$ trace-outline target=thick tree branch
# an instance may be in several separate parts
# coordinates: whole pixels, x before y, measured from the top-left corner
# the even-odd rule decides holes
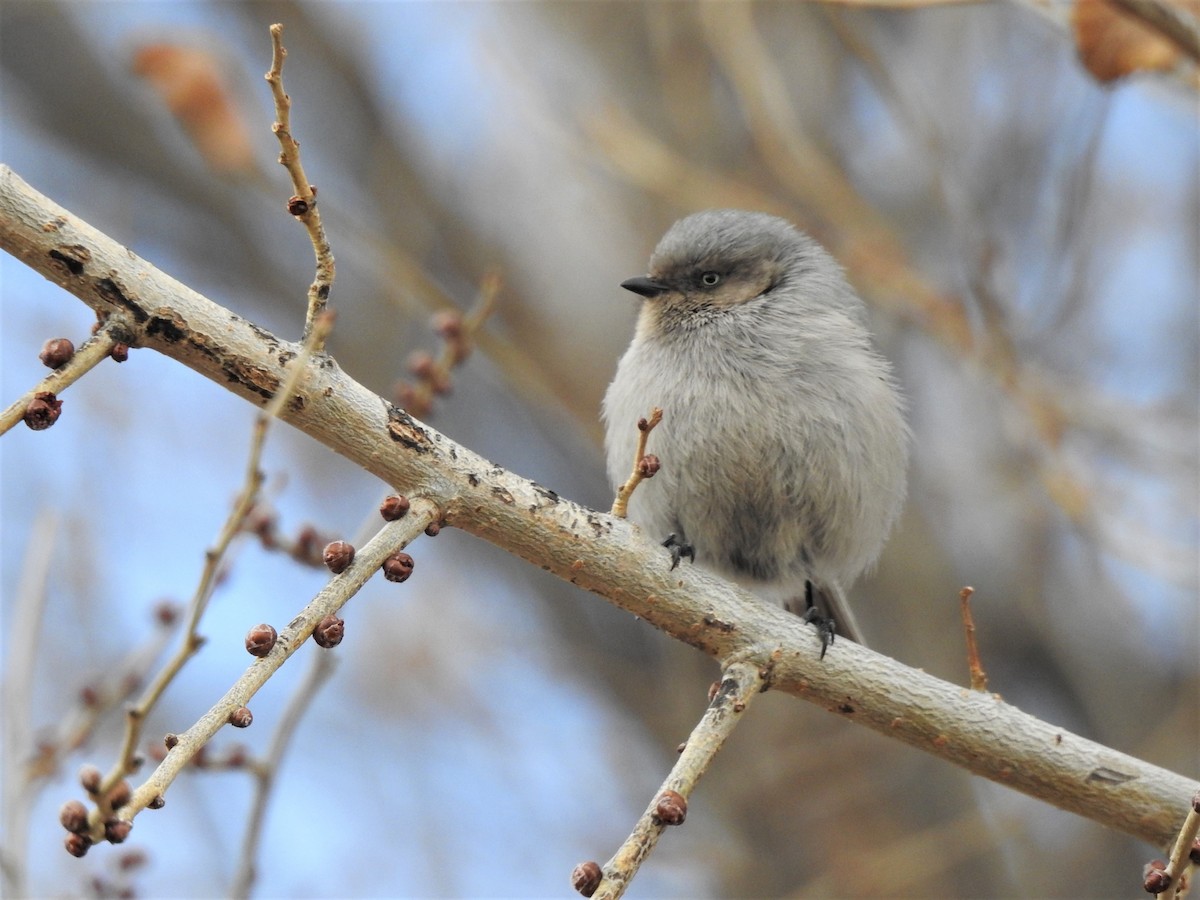
[[[442,512],[446,521],[606,598],[672,636],[722,660],[751,660],[771,670],[771,685],[998,782],[1162,847],[1172,841],[1200,784],[1069,733],[1019,711],[994,696],[947,683],[847,641],[840,642],[819,662],[819,640],[798,618],[692,566],[669,570],[667,553],[629,523],[567,501],[550,490],[500,468],[416,420],[351,379],[327,356],[313,357],[280,417],[410,496],[431,500]],[[284,379],[284,366],[299,350],[169,277],[29,187],[7,167],[0,167],[0,246],[103,314],[121,312],[130,327],[129,342],[160,351],[261,407],[272,397]]]

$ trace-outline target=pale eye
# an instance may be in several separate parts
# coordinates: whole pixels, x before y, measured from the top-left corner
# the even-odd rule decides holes
[[[717,285],[721,279],[720,273],[715,272],[706,272],[701,275],[701,280],[704,285],[709,287]]]

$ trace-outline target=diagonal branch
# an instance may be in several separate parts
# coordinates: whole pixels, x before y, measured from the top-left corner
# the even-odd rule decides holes
[[[1157,845],[1168,845],[1178,830],[1199,783],[1072,734],[1011,707],[995,695],[966,690],[849,642],[840,642],[819,662],[819,640],[798,618],[694,567],[669,570],[667,554],[629,523],[565,500],[549,489],[500,468],[421,423],[350,378],[328,356],[316,355],[309,361],[280,417],[407,495],[437,504],[447,525],[459,527],[607,599],[676,638],[726,662],[735,658],[771,668],[772,686],[988,778]],[[0,167],[0,246],[101,313],[124,313],[137,344],[162,352],[261,407],[279,390],[285,376],[283,363],[299,349],[212,302],[157,269],[29,187],[7,167]]]

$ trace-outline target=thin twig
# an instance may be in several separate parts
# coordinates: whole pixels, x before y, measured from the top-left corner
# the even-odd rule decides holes
[[[293,694],[280,719],[265,757],[253,766],[257,784],[241,847],[241,852],[230,895],[236,898],[248,898],[257,876],[256,858],[261,840],[266,810],[284,753],[299,723],[311,705],[317,693],[333,672],[337,659],[334,654],[322,652],[313,655],[306,675]]]
[[[324,230],[316,198],[316,187],[310,184],[301,163],[299,145],[291,133],[290,113],[291,101],[283,86],[282,69],[287,52],[282,42],[283,25],[274,23],[270,28],[273,49],[271,69],[264,75],[271,88],[276,110],[276,121],[271,128],[281,146],[279,161],[291,176],[295,194],[289,201],[288,209],[306,228],[313,246],[316,262],[316,276],[309,288],[306,319],[302,340],[307,342],[318,318],[325,309],[335,275],[335,264],[333,254]],[[323,351],[323,342],[313,345],[316,351]]]
[[[37,393],[47,392],[56,394],[60,393],[109,356],[113,347],[119,340],[118,334],[124,329],[124,323],[119,317],[109,316],[94,335],[89,338],[71,357],[66,363],[46,376],[35,386],[11,404],[0,413],[0,436],[22,420],[29,403]]]
[[[332,315],[326,312],[319,319],[299,353],[288,362],[284,379],[271,401],[257,414],[248,455],[243,486],[214,545],[206,551],[204,570],[189,605],[184,635],[179,648],[159,672],[136,703],[127,709],[125,731],[121,751],[102,783],[99,794],[100,802],[105,804],[108,791],[122,779],[136,769],[136,755],[145,719],[186,664],[205,642],[198,629],[212,594],[222,562],[231,543],[243,531],[246,518],[256,506],[264,476],[260,464],[269,424],[292,395],[317,344],[322,343],[332,324]],[[102,809],[101,814],[112,811]]]
[[[641,482],[655,473],[657,467],[645,463],[647,442],[650,432],[661,422],[663,415],[662,408],[653,407],[649,417],[639,419],[637,425],[639,433],[631,475],[619,488],[611,510],[612,515],[622,518],[627,516],[628,503],[634,491]]]
[[[1176,839],[1169,857],[1166,869],[1166,875],[1170,880],[1172,897],[1178,896],[1180,887],[1183,882],[1182,875],[1186,867],[1191,865],[1190,852],[1200,831],[1200,791],[1192,799],[1191,807]]]
[[[976,640],[976,629],[970,605],[970,599],[974,593],[974,587],[966,586],[960,590],[960,606],[965,635],[971,690],[982,691],[987,691],[987,678],[986,673],[981,663]]]
[[[686,814],[686,800],[740,720],[742,714],[752,700],[765,688],[765,674],[756,663],[738,661],[726,666],[721,681],[702,718],[683,747],[675,765],[628,838],[603,868],[603,879],[593,896],[607,900],[613,900],[622,896],[630,881],[656,844],[667,825],[659,815],[664,795],[672,793],[683,799],[682,810]]]
[[[35,667],[39,658],[40,634],[47,597],[47,583],[59,524],[56,514],[45,509],[36,517],[25,552],[7,636],[7,653],[1,697],[5,736],[0,748],[3,764],[0,774],[6,787],[3,817],[5,840],[0,852],[0,862],[7,896],[25,896],[26,850],[29,817],[33,799],[27,768],[29,760],[35,755],[33,743],[33,694]]]
[[[89,699],[78,704],[75,710],[67,715],[55,731],[55,736],[47,742],[47,752],[41,752],[31,765],[30,777],[49,777],[55,773],[64,757],[84,746],[110,711],[116,708],[138,689],[169,643],[178,620],[178,615],[162,616],[155,612],[157,628],[142,644],[130,650],[98,684],[84,685]]]
[[[410,363],[410,369],[417,378],[416,384],[402,384],[397,390],[397,400],[412,416],[423,417],[431,413],[434,395],[448,393],[452,370],[468,358],[484,322],[494,310],[502,283],[499,271],[488,271],[481,280],[478,299],[471,311],[464,316],[453,310],[443,310],[434,316],[435,325],[444,341],[440,356],[436,359],[426,352],[416,353]]]
[[[352,563],[343,573],[334,577],[289,623],[279,634],[273,650],[266,656],[255,660],[217,703],[184,732],[177,735],[176,742],[152,774],[135,790],[128,802],[113,813],[118,819],[131,820],[153,802],[161,799],[180,772],[228,721],[233,711],[246,705],[257,692],[310,636],[317,625],[325,616],[337,613],[380,567],[386,558],[422,534],[427,526],[441,518],[440,509],[428,499],[413,500],[409,513],[401,519],[385,524],[372,540],[357,552]],[[103,834],[103,821],[90,820],[95,834]]]

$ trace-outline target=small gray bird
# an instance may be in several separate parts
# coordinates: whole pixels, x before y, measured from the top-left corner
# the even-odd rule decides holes
[[[712,209],[676,221],[652,253],[648,275],[627,279],[621,286],[644,297],[633,341],[620,361],[603,403],[608,477],[618,487],[632,468],[638,433],[635,423],[657,405],[665,412],[646,448],[661,459],[661,472],[638,487],[629,503],[629,518],[670,547],[674,565],[682,555],[819,625],[823,655],[836,630],[861,643],[861,633],[845,602],[844,592],[876,559],[905,499],[909,433],[890,365],[872,347],[864,306],[829,253],[789,223],[768,214]]]

